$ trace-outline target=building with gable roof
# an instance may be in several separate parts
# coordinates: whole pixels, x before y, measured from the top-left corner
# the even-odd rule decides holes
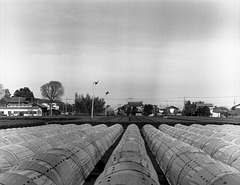
[[[240,104],[236,104],[238,105],[234,105],[228,113],[229,116],[236,117],[240,117]]]
[[[0,107],[0,115],[11,116],[42,116],[42,109],[41,107],[37,105],[33,105],[33,103],[26,100],[26,97],[13,97],[9,99],[5,105]]]

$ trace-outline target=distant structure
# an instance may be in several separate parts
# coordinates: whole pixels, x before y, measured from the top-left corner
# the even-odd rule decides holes
[[[39,107],[44,108],[43,111],[43,116],[50,116],[51,112],[50,114],[50,101],[45,99],[39,99],[38,102],[38,106],[41,106]],[[52,112],[53,116],[56,116],[61,114],[59,103],[61,102],[56,103],[58,102],[53,102],[52,105]]]
[[[164,109],[163,110],[163,114],[167,116],[172,115],[177,115],[178,111],[179,113],[179,108],[178,108],[174,106],[169,106]]]
[[[137,116],[142,116],[143,114],[143,102],[141,101],[139,102],[129,102],[126,104],[122,106],[117,109],[117,114],[120,115],[133,115],[132,111],[135,109],[134,115],[135,114]]]
[[[49,101],[47,100],[38,99],[36,103],[31,102],[26,100],[26,97],[13,97],[9,99],[8,99],[6,104],[2,106],[0,106],[0,116],[46,116],[50,115],[50,108]],[[59,115],[60,113],[59,106],[56,102],[52,103],[53,115]]]
[[[115,112],[118,115],[126,115],[143,116],[144,114],[144,105],[142,101],[139,101],[135,102],[131,101],[124,105],[117,108]],[[159,114],[159,110],[161,110],[156,106],[158,105],[152,105],[153,107],[152,114],[148,115],[150,116],[154,116]]]
[[[52,103],[52,109],[55,110],[59,110],[59,105],[58,107],[57,103]],[[50,105],[47,103],[42,103],[43,106],[47,107],[47,110],[50,110]]]
[[[210,110],[211,115],[213,115],[213,111],[214,105],[211,103],[196,103],[196,110],[199,108],[208,107]]]
[[[35,106],[32,102],[26,101],[26,97],[13,97],[8,100],[5,106],[1,106],[0,109],[0,115],[11,116],[42,116],[42,109],[40,106],[36,105]]]
[[[230,115],[228,116],[235,117],[240,117],[240,104],[236,104],[238,105],[234,105],[231,109],[228,114]]]
[[[209,108],[211,113],[212,113],[214,105],[211,103],[196,103],[196,109],[200,108],[207,107]]]

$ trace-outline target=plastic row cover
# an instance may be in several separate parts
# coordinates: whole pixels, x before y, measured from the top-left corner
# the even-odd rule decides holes
[[[140,134],[140,132],[137,126],[131,123],[127,128],[121,140],[118,145],[113,152],[106,165],[104,170],[96,180],[95,185],[115,185],[119,184],[130,185],[159,185],[158,178],[155,170],[148,156],[147,155],[145,147],[144,142]]]
[[[207,127],[203,126],[201,126],[194,124],[190,126],[186,126],[179,124],[175,125],[176,128],[182,128],[180,129],[184,128],[190,132],[197,133],[202,135],[209,136],[216,138],[222,138],[227,137],[225,136],[230,134],[226,132],[218,132],[217,130],[211,129]]]
[[[12,144],[31,139],[35,139],[41,137],[45,137],[59,133],[61,133],[62,130],[58,128],[62,126],[60,125],[46,125],[42,126],[29,127],[21,128],[17,128],[5,129],[0,131],[1,138],[0,139],[0,146],[4,146],[6,144]],[[43,131],[46,130],[46,132]],[[6,141],[7,143],[4,142]],[[49,129],[46,129],[47,128]]]
[[[227,140],[231,141],[237,144],[240,144],[240,127],[237,125],[206,125],[205,128],[213,130],[218,133],[221,134],[225,133],[227,135],[223,137],[226,141]],[[194,124],[193,126],[195,126]]]
[[[113,143],[120,135],[122,133],[123,129],[121,125],[115,125],[105,129],[106,130],[102,132],[96,133],[83,139],[66,144],[58,148],[49,150],[48,152],[38,154],[34,157],[17,165],[7,172],[0,174],[0,184],[9,185],[24,185],[28,184],[35,185],[80,185],[84,183],[85,179],[94,168],[97,162],[101,157],[101,153],[105,152],[103,145],[108,149]]]
[[[89,125],[85,125],[86,129],[83,124],[82,126],[69,125],[69,128],[73,127],[75,129],[68,129],[67,133],[64,133],[60,132],[60,134],[50,136],[50,137],[40,139],[40,138],[23,142],[16,144],[12,145],[8,145],[0,148],[0,172],[4,172],[8,170],[15,165],[34,156],[39,153],[48,151],[49,150],[63,145],[86,137],[91,134],[95,132],[98,132],[106,128],[106,125],[102,125],[93,127],[89,127]]]
[[[159,129],[164,132],[177,139],[179,139],[189,144],[193,145],[198,148],[203,149],[206,143],[208,143],[212,141],[218,142],[220,143],[225,141],[219,138],[213,137],[212,136],[210,137],[206,135],[202,132],[192,132],[190,128],[189,130],[188,127],[184,126],[182,130],[182,127],[181,129],[178,123],[177,127],[173,127],[168,125],[163,124],[159,126]],[[232,143],[228,143],[226,144],[230,144]]]
[[[204,151],[208,154],[215,159],[220,161],[233,167],[239,170],[240,172],[240,145],[238,145],[234,143],[223,139],[215,138],[212,136],[210,137],[186,131],[186,126],[180,127],[180,125],[176,126],[179,128],[172,127],[167,125],[162,125],[158,128],[164,131],[173,137],[188,143]],[[183,129],[178,129],[181,128]]]
[[[225,141],[228,141],[234,144],[240,145],[240,138],[237,134],[236,136],[233,132],[230,132],[227,128],[225,132],[219,132],[215,130],[215,134],[211,135],[212,138],[217,138],[221,139]],[[174,126],[176,127],[174,128],[178,128],[183,130],[187,130],[191,132],[192,132],[192,131],[188,129],[189,128],[187,127],[192,128],[196,127],[196,125],[187,126],[183,126],[183,125],[178,124]],[[206,135],[200,131],[204,130],[202,129],[207,129],[208,126],[206,125],[205,127],[201,129],[202,128],[196,128],[195,130],[196,132],[194,133],[198,133],[202,135]],[[235,131],[236,130],[240,129],[236,126],[232,126],[234,125],[230,126],[230,125],[228,126],[232,128],[236,127]],[[210,129],[209,127],[208,129]]]
[[[72,125],[59,125],[53,124],[55,125],[48,125],[32,127],[16,128],[1,130],[0,133],[0,147],[4,146],[18,143],[34,139],[40,138],[44,138],[55,135],[62,134],[74,131],[75,129],[86,128],[90,128],[91,126],[90,124],[76,125],[70,124]]]
[[[228,124],[224,125],[208,124],[205,126],[204,127],[204,128],[211,129],[217,132],[221,132],[230,133],[236,135],[238,135],[239,137],[240,133],[240,129],[238,125],[232,125]],[[192,125],[195,126],[196,126],[196,124]]]
[[[149,146],[156,158],[158,162],[160,167],[171,185],[218,185],[225,184],[238,185],[240,181],[240,175],[239,171],[212,158],[207,154],[201,150],[194,147],[188,144],[174,138],[150,125],[145,125],[143,128],[143,133],[146,139]]]
[[[240,130],[239,126],[233,125],[207,125],[205,126],[194,124],[190,126],[186,126],[179,124],[175,125],[176,128],[187,129],[188,131],[202,134],[208,136],[219,138],[233,142],[237,144],[240,144]],[[208,133],[213,133],[211,134],[206,134]]]

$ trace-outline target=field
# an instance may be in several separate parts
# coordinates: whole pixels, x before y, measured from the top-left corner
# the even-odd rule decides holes
[[[130,124],[137,124],[140,129],[146,124],[150,124],[157,127],[161,124],[176,125],[174,124],[180,123],[184,125],[190,125],[195,123],[203,125],[208,124],[232,124],[236,125],[240,124],[240,118],[222,118],[192,117],[172,116],[164,118],[162,117],[147,117],[135,116],[137,117],[132,116],[126,117],[128,116],[105,117],[101,116],[92,118],[80,116],[79,117],[75,116],[55,116],[53,117],[0,117],[0,129],[20,127],[31,126],[43,125],[50,124],[76,124],[89,123],[92,125],[105,124],[108,126],[118,123],[122,125],[125,129]]]
[[[61,117],[0,117],[1,136],[0,145],[0,184],[10,184],[18,178],[17,184],[65,184],[69,185],[74,184],[95,185],[110,184],[152,184],[170,185],[181,184],[186,185],[191,181],[197,184],[224,184],[231,182],[230,184],[239,184],[240,180],[240,142],[240,138],[239,119],[227,118],[170,117],[166,118],[156,117],[95,117],[93,120],[88,117],[63,116]],[[189,172],[190,167],[195,175]],[[55,171],[59,174],[54,175]],[[198,168],[195,168],[197,163]]]

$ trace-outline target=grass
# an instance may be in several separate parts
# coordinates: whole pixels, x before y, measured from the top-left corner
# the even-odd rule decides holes
[[[161,117],[151,117],[135,116],[137,117],[131,116],[121,116],[107,117],[101,116],[92,118],[85,116],[57,116],[49,117],[51,116],[41,117],[22,117],[0,117],[0,129],[13,128],[18,127],[35,126],[49,124],[81,124],[88,123],[92,125],[105,124],[109,126],[119,123],[125,128],[130,124],[137,124],[140,129],[146,124],[150,124],[157,127],[161,124],[167,124],[173,126],[178,123],[185,125],[198,124],[203,124],[201,125],[210,124],[236,124],[236,125],[240,124],[240,118],[220,118],[198,117],[191,117],[173,116],[165,118]]]

